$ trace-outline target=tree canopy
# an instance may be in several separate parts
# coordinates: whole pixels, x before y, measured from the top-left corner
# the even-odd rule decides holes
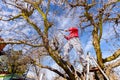
[[[120,66],[120,62],[119,58],[120,52],[120,40],[119,42],[120,36],[120,30],[119,26],[120,20],[120,12],[119,5],[120,0],[2,0],[0,3],[1,4],[0,9],[1,9],[0,14],[0,26],[1,36],[5,39],[4,41],[0,41],[0,44],[6,44],[8,48],[13,47],[19,50],[18,48],[19,48],[25,52],[22,54],[36,53],[35,56],[29,56],[32,60],[32,64],[33,64],[40,67],[38,68],[45,68],[56,73],[60,76],[68,80],[77,80],[78,76],[80,79],[82,74],[77,71],[77,73],[73,65],[68,61],[64,61],[61,54],[63,51],[62,43],[59,41],[63,38],[58,34],[61,34],[59,30],[59,29],[63,29],[67,28],[71,26],[78,26],[81,31],[81,36],[80,38],[84,47],[83,48],[83,49],[90,48],[90,50],[87,50],[92,52],[96,58],[99,65],[105,72],[110,79],[111,80],[115,80],[115,76],[110,76],[113,74],[111,70],[115,68]],[[51,57],[55,62],[62,70],[62,71],[59,70],[51,67],[42,65],[41,63],[34,58],[35,57],[42,58],[37,56],[44,56],[46,55]],[[101,77],[97,76],[97,78],[101,79]],[[89,42],[91,44],[89,47]],[[33,52],[36,50],[38,52]],[[108,55],[106,56],[104,58],[104,55]],[[85,42],[87,39],[87,43]],[[92,50],[91,48],[92,45]]]

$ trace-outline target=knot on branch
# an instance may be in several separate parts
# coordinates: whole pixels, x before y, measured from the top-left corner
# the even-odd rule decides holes
[[[79,4],[69,4],[71,8],[73,8],[79,6]]]
[[[105,14],[107,18],[108,17],[110,16],[110,13],[107,13]]]
[[[100,9],[99,8],[99,13],[102,14],[103,14],[104,10],[104,8]]]
[[[115,24],[118,25],[119,21],[118,22],[118,17],[115,21]]]
[[[117,14],[117,17],[120,18],[120,14]]]
[[[31,16],[34,10],[35,9],[30,10],[30,11],[26,9],[21,9],[21,11],[24,15],[28,17]]]
[[[92,15],[92,14],[85,12],[84,15],[88,18],[86,19],[91,20],[93,16]]]
[[[48,26],[49,28],[52,27],[53,23],[52,22],[48,22]]]
[[[37,63],[36,62],[35,60],[31,59],[30,63],[33,64]]]

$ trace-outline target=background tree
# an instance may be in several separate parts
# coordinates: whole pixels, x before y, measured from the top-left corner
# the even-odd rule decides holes
[[[118,60],[117,60],[113,63],[109,61],[112,61],[119,57],[120,53],[120,51],[118,48],[113,54],[113,55],[106,58],[103,58],[101,41],[102,41],[103,37],[103,30],[106,28],[104,27],[109,21],[112,25],[116,24],[117,26],[113,26],[115,34],[114,36],[119,36],[119,32],[116,30],[119,30],[118,25],[119,27],[119,20],[120,16],[118,8],[119,8],[119,0],[109,1],[105,1],[103,0],[99,1],[93,0],[89,1],[85,0],[69,0],[71,1],[63,0],[50,0],[46,1],[38,0],[3,0],[1,1],[5,4],[3,10],[3,12],[7,5],[7,9],[10,10],[11,13],[14,12],[17,14],[3,14],[1,15],[1,19],[2,21],[13,22],[10,24],[16,24],[20,22],[22,22],[23,23],[16,26],[15,26],[10,30],[17,34],[11,40],[10,38],[8,39],[12,41],[4,41],[6,42],[1,41],[0,43],[3,44],[3,43],[8,44],[23,44],[31,46],[34,48],[35,47],[39,47],[45,49],[45,50],[52,58],[63,70],[63,72],[60,71],[56,69],[52,68],[48,66],[44,66],[38,63],[34,60],[33,61],[34,64],[40,67],[49,69],[50,70],[56,73],[62,77],[67,79],[68,80],[76,80],[77,74],[80,78],[81,77],[79,72],[78,71],[76,75],[76,72],[74,68],[70,63],[63,60],[59,54],[60,54],[59,47],[60,46],[54,46],[52,47],[50,42],[53,38],[53,34],[51,37],[50,30],[53,30],[54,25],[52,25],[58,23],[54,21],[53,22],[53,17],[50,16],[58,17],[57,16],[57,15],[61,15],[64,16],[68,15],[68,13],[64,11],[69,10],[70,13],[73,8],[74,10],[73,15],[71,16],[75,17],[80,18],[80,25],[81,29],[87,30],[85,29],[92,31],[88,34],[92,35],[92,41],[96,55],[98,64],[99,64],[102,69],[105,69],[106,74],[108,75],[111,80],[114,80],[114,77],[110,75],[112,74],[111,70],[116,67],[120,65],[120,61]],[[22,33],[23,28],[26,29],[24,28],[29,27],[35,33],[30,35],[25,36],[23,32]],[[116,37],[112,37],[112,40],[119,39],[119,37],[115,38]],[[57,9],[52,10],[52,7],[56,7]],[[110,64],[105,64],[106,62],[110,62]],[[14,8],[10,9],[11,5]],[[113,13],[114,10],[116,10],[116,14],[115,12]],[[37,14],[38,19],[35,14]],[[101,79],[101,77],[97,77],[100,79]],[[18,36],[20,37],[22,38],[18,38]],[[80,14],[76,13],[79,12]],[[37,37],[33,36],[36,35]],[[24,22],[24,26],[23,24]],[[106,67],[107,65],[107,69]]]
[[[116,5],[118,4],[116,3],[120,1],[119,0],[115,0],[106,2],[104,0],[96,2],[95,0],[89,2],[85,1],[77,2],[75,4],[71,4],[70,3],[71,7],[75,7],[80,6],[84,8],[83,15],[80,16],[81,20],[80,19],[80,24],[81,28],[92,27],[93,27],[92,31],[92,35],[93,41],[92,41],[96,54],[98,63],[101,67],[103,70],[105,67],[105,63],[114,60],[119,57],[120,53],[118,48],[114,53],[113,54],[113,55],[106,58],[103,58],[101,42],[103,34],[104,27],[106,24],[107,23],[111,23],[112,25],[111,27],[115,28],[114,29],[115,34],[113,35],[117,36],[115,35],[119,35],[117,30],[116,27],[118,27],[119,21],[119,16],[120,18],[119,14],[120,16],[119,10],[115,12],[112,11],[117,10],[117,7],[120,7]],[[116,64],[112,63],[115,65],[110,66],[109,64],[109,70],[107,65],[107,67],[106,71],[105,71],[108,76],[110,77],[109,74],[110,76],[110,72],[112,68],[119,66],[119,62],[117,59]],[[89,23],[88,24],[84,26],[81,24],[87,23],[85,22]],[[93,7],[94,9],[95,10],[97,11],[94,11],[93,12]],[[118,37],[117,37],[118,39],[120,38]],[[96,7],[95,9],[94,7]],[[112,64],[111,62],[110,64]],[[116,25],[118,26],[115,26]]]

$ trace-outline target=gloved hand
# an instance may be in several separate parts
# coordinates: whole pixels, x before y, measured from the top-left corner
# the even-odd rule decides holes
[[[67,35],[63,35],[65,39],[66,36]]]

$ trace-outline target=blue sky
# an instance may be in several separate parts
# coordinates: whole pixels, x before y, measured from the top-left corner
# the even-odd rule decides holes
[[[72,26],[76,26],[79,27],[79,17],[82,13],[82,8],[78,7],[79,8],[70,9],[70,8],[63,10],[59,6],[55,6],[52,2],[50,9],[51,10],[48,15],[48,20],[49,20],[55,23],[54,24],[52,28],[50,30],[50,34],[52,38],[53,34],[53,33],[59,35],[60,38],[58,39],[62,42],[66,42],[66,41],[61,34],[57,29],[66,29]],[[8,22],[0,21],[0,28],[2,31],[1,30],[0,34],[6,41],[10,38],[16,39],[18,40],[31,39],[31,38],[35,40],[36,39],[39,37],[35,30],[33,30],[33,28],[27,24],[25,20],[21,20],[17,19],[19,20],[13,21]],[[104,29],[103,30],[103,35],[101,41],[101,47],[103,55],[104,58],[108,56],[112,55],[112,53],[118,49],[120,45],[120,42],[115,40],[114,35],[115,33],[112,31],[114,30],[112,26],[112,24],[108,23],[103,25]],[[91,29],[92,28],[88,28],[83,31],[79,28],[79,34],[82,46],[85,54],[89,51],[91,52],[91,55],[95,57],[95,52],[92,45],[92,40],[91,31],[90,33]],[[12,6],[7,6],[11,9],[7,9],[0,1],[0,9],[2,9],[4,10],[0,12],[0,16],[4,14],[4,15],[13,14],[11,15],[15,15],[20,11],[18,10]],[[41,17],[36,10],[33,15],[30,18],[41,28],[43,28],[43,22]],[[47,61],[46,60],[45,64],[55,67],[57,67],[56,64],[50,63],[52,64],[48,64],[51,59]],[[76,54],[74,50],[72,50],[70,54],[71,55],[76,57]],[[118,33],[120,30],[120,25],[117,26],[115,25],[117,28]],[[55,15],[53,11],[58,11],[58,14]],[[107,44],[106,41],[103,39],[108,39],[109,41]],[[115,43],[117,43],[118,47],[113,46],[113,44],[116,45]],[[46,7],[46,2],[44,2],[44,7]],[[18,46],[17,44],[17,48],[21,46]],[[92,12],[94,10],[93,8]],[[120,11],[118,10],[117,10],[118,12]],[[72,14],[75,13],[74,15]],[[21,49],[23,48],[18,48]],[[24,33],[24,37],[23,35]]]

